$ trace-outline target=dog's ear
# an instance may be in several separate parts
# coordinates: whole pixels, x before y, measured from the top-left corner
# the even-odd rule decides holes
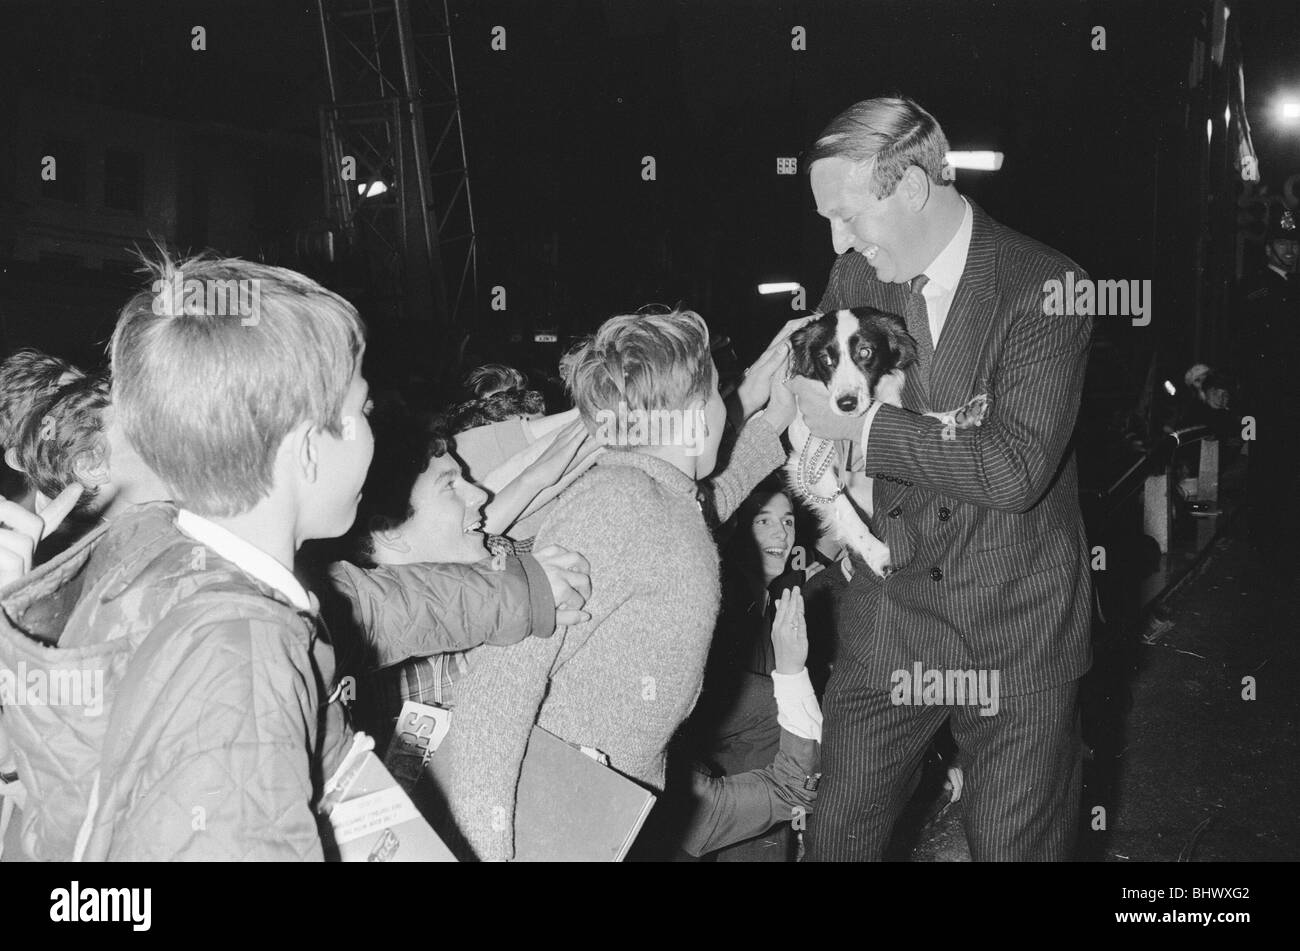
[[[916,362],[918,354],[916,341],[908,331],[904,319],[894,313],[881,313],[881,325],[889,341],[890,347],[895,356],[895,369],[905,369]]]
[[[818,319],[807,324],[798,330],[790,337],[791,355],[791,371],[794,375],[816,379],[816,371],[813,354],[813,349],[820,332]]]

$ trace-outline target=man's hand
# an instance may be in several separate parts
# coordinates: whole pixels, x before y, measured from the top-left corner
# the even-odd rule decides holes
[[[803,601],[800,588],[796,586],[786,590],[778,601],[771,634],[774,650],[776,672],[785,675],[797,674],[805,668],[808,654],[808,644]]]
[[[794,394],[789,388],[787,383],[783,382],[781,378],[774,378],[772,382],[770,399],[762,414],[762,418],[770,424],[776,431],[778,435],[785,432],[793,421],[796,414],[796,406]]]
[[[842,416],[832,411],[827,388],[823,383],[802,377],[796,377],[785,384],[794,394],[798,409],[812,434],[825,439],[838,440],[851,440],[860,443],[864,423],[863,416]]]
[[[818,316],[813,314],[788,321],[759,358],[747,371],[737,390],[737,395],[743,416],[742,423],[766,405],[775,386],[779,386],[784,376],[784,370],[787,365],[790,348],[788,340],[792,334]]]
[[[39,514],[33,514],[16,503],[0,497],[0,585],[7,584],[22,577],[31,570],[34,553],[39,542],[56,530],[75,506],[83,491],[82,484],[75,482],[66,487],[53,501],[38,495]]]
[[[578,419],[567,424],[555,432],[552,442],[535,461],[521,472],[520,476],[528,480],[529,484],[540,492],[556,484],[570,469],[583,461],[599,447],[595,440],[587,430],[582,420]]]
[[[531,554],[541,564],[548,578],[556,607],[556,630],[590,620],[590,615],[582,609],[591,593],[590,570],[589,564],[583,556],[557,545],[549,545]]]

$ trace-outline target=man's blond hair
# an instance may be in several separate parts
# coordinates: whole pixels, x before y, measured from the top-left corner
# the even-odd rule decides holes
[[[877,98],[859,102],[840,113],[825,128],[805,157],[804,168],[809,171],[813,163],[824,158],[839,157],[855,162],[873,161],[871,183],[872,193],[878,200],[891,195],[907,169],[914,165],[922,169],[935,186],[947,186],[952,183],[945,175],[949,145],[941,127],[935,118],[914,101],[906,98]]]

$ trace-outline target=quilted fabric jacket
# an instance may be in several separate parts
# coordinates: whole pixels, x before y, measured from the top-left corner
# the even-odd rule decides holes
[[[139,507],[93,532],[57,558],[0,592],[0,687],[9,678],[9,697],[0,689],[0,727],[8,733],[28,795],[22,832],[24,850],[39,861],[74,858],[80,831],[86,860],[321,860],[326,853],[314,805],[352,739],[341,704],[327,701],[335,678],[335,655],[317,618],[176,529],[174,506],[156,503]],[[369,597],[356,613],[384,656],[384,631],[408,632],[392,651],[433,648],[412,639],[408,626],[436,595],[449,608],[481,614],[482,604],[467,603],[457,583],[463,576],[436,578],[425,599]],[[553,605],[530,587],[525,569],[517,561],[480,595],[499,596],[513,586],[524,594],[514,615],[495,614],[493,624],[512,629],[507,639],[526,636]],[[391,572],[372,579],[355,576],[349,594],[393,592],[405,579]],[[452,623],[428,629],[433,640],[449,637]],[[31,686],[46,683],[45,701],[37,699]],[[21,699],[12,693],[19,679],[27,689]],[[405,566],[411,576],[428,566]]]

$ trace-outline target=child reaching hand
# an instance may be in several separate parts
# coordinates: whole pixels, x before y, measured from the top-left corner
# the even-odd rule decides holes
[[[0,594],[0,669],[44,670],[52,683],[74,679],[87,688],[83,700],[6,706],[4,724],[29,801],[21,832],[25,852],[40,860],[319,860],[328,854],[316,810],[326,784],[353,740],[337,698],[334,649],[318,617],[318,604],[292,573],[295,554],[304,540],[340,536],[352,523],[372,453],[367,386],[360,370],[366,337],[356,310],[347,301],[296,272],[235,259],[198,258],[156,265],[154,288],[186,287],[183,312],[145,290],[126,303],[111,341],[112,407],[128,440],[174,501],[134,506]],[[477,584],[503,591],[514,585],[537,623],[520,634],[550,635],[556,618],[553,573],[516,562]],[[231,316],[205,309],[201,288],[247,288],[256,313]],[[583,595],[563,585],[569,606],[582,607]],[[417,595],[408,603],[413,613],[434,611]]]

